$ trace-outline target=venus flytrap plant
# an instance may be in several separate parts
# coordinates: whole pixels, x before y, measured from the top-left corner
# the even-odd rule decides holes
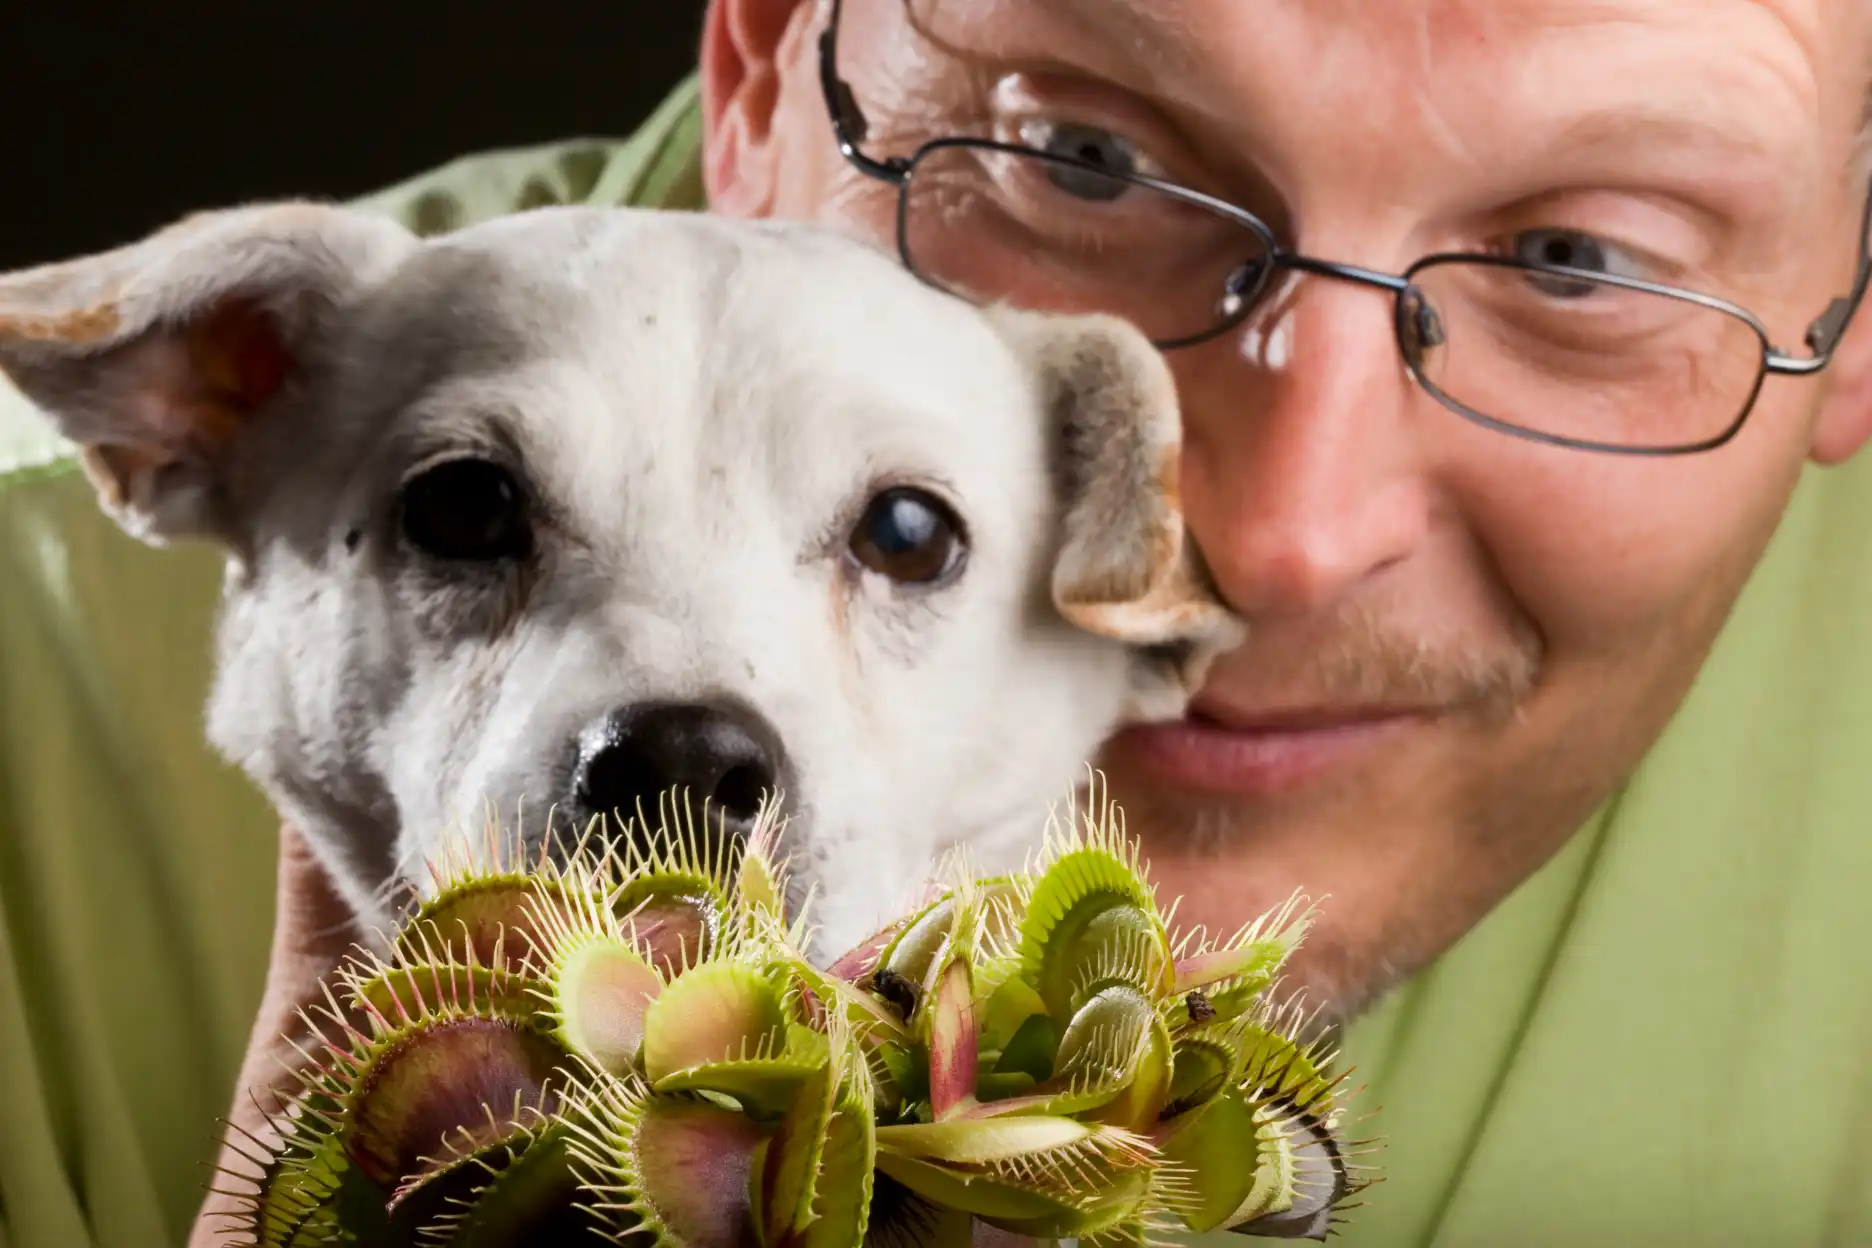
[[[739,845],[671,802],[626,841],[590,835],[559,860],[500,834],[437,867],[433,895],[396,933],[384,958],[359,953],[332,980],[324,1007],[307,1015],[321,1041],[303,1050],[302,1091],[247,1148],[242,1231],[261,1248],[333,1244],[470,1248],[587,1243],[669,1248],[967,1248],[977,1225],[1095,1248],[1148,1243],[1167,1231],[1229,1229],[1252,1235],[1323,1238],[1360,1180],[1330,1054],[1302,1042],[1307,1017],[1270,997],[1309,920],[1295,902],[1215,942],[1200,932],[1176,938],[1118,813],[1094,787],[1094,801],[1051,819],[1042,849],[1022,872],[978,879],[960,857],[945,866],[934,897],[826,967],[809,961],[804,915],[789,917],[776,806]]]

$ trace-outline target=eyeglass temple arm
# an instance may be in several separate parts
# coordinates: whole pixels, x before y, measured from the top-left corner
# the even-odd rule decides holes
[[[845,159],[868,176],[899,184],[907,171],[907,162],[894,158],[879,162],[858,148],[868,135],[868,123],[849,86],[837,73],[837,34],[842,8],[842,0],[832,0],[826,26],[819,36],[820,72],[821,85],[838,149]]]
[[[1829,362],[1840,341],[1851,324],[1872,282],[1872,185],[1869,185],[1865,208],[1862,214],[1857,268],[1853,289],[1846,295],[1835,299],[1809,327],[1805,341],[1812,354],[1810,358],[1800,359],[1777,352],[1769,353],[1770,371],[1793,374],[1809,374],[1821,371]]]

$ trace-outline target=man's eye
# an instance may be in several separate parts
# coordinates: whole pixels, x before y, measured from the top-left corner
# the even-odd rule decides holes
[[[1627,278],[1644,279],[1647,275],[1646,266],[1616,245],[1583,232],[1563,229],[1539,229],[1520,232],[1512,240],[1512,256],[1523,263],[1546,265]],[[1559,298],[1577,298],[1589,295],[1601,288],[1598,284],[1549,274],[1529,274],[1528,282],[1544,294]]]
[[[1029,121],[1020,127],[1020,139],[1024,145],[1054,156],[1067,157],[1113,175],[1105,178],[1095,171],[1062,164],[1049,165],[1048,179],[1060,190],[1077,198],[1097,202],[1111,201],[1124,194],[1129,187],[1121,179],[1146,171],[1144,160],[1136,147],[1127,140],[1097,127],[1068,123]]]

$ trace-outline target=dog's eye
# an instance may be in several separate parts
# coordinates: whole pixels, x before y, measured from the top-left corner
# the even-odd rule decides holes
[[[523,558],[531,552],[532,538],[521,488],[507,468],[485,460],[468,458],[445,461],[418,474],[403,486],[402,529],[409,543],[432,557],[450,560],[487,561]]]
[[[874,496],[852,533],[848,549],[860,565],[899,583],[921,584],[936,581],[951,573],[961,560],[964,548],[957,519],[941,501],[924,491],[908,488],[894,488]]]

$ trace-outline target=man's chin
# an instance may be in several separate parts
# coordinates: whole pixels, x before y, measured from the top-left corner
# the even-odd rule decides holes
[[[1352,915],[1350,898],[1336,897],[1327,867],[1311,868],[1322,837],[1330,837],[1332,820],[1321,821],[1322,811],[1348,795],[1345,787],[1325,781],[1283,792],[1250,796],[1172,783],[1134,739],[1122,736],[1110,742],[1098,761],[1111,797],[1123,813],[1128,831],[1140,841],[1149,874],[1165,906],[1175,902],[1175,924],[1183,932],[1200,925],[1213,939],[1228,936],[1255,919],[1297,903],[1300,912],[1312,911],[1312,923],[1304,942],[1288,966],[1274,994],[1308,1021],[1307,1032],[1321,1035],[1366,1013],[1402,982],[1414,968],[1400,963],[1416,947],[1399,932],[1376,942],[1361,931],[1370,915]]]

